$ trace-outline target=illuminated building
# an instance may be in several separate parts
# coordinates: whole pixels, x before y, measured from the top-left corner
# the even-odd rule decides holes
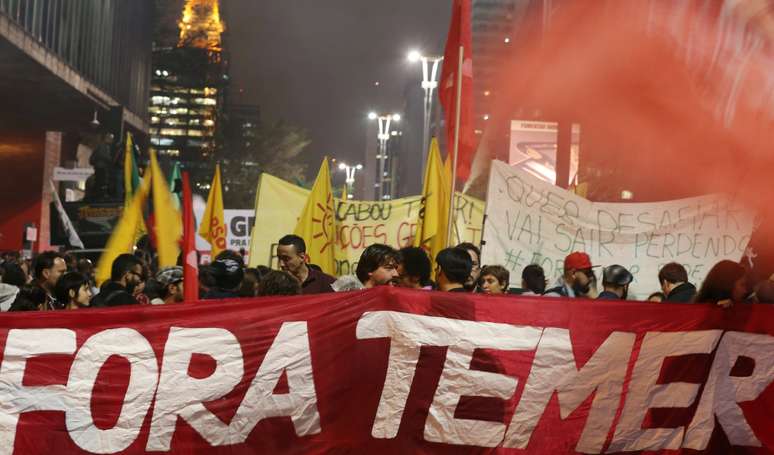
[[[178,24],[179,32],[177,42],[173,44],[156,41],[154,48],[150,106],[150,145],[165,162],[178,161],[190,172],[194,188],[203,188],[211,178],[216,152],[219,146],[225,90],[228,83],[227,66],[223,51],[222,37],[225,27],[220,15],[220,8],[218,0],[187,0]]]

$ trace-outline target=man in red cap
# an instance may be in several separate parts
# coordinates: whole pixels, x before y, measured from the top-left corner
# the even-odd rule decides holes
[[[585,252],[573,252],[564,259],[564,274],[558,286],[548,290],[543,294],[550,297],[591,298],[595,297],[596,287],[596,278],[593,271],[594,266],[591,264],[590,257]]]

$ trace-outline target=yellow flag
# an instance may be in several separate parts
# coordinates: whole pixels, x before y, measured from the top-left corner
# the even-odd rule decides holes
[[[155,221],[154,226],[158,254],[159,268],[175,266],[180,252],[179,247],[179,241],[182,235],[182,223],[179,211],[175,208],[168,184],[161,170],[157,160],[155,151],[151,151],[150,169],[151,173],[153,209]]]
[[[427,250],[433,260],[440,251],[447,247],[448,225],[448,217],[450,200],[450,188],[449,184],[450,176],[445,175],[450,171],[450,166],[443,166],[437,139],[433,138],[431,142],[424,178],[422,198],[423,207],[418,220],[417,230],[414,239],[414,245],[423,247]]]
[[[224,215],[223,195],[222,191],[220,166],[217,164],[209,193],[206,208],[200,226],[199,235],[210,243],[211,247],[211,257],[213,258],[226,248],[226,236],[227,234]]]
[[[99,260],[95,274],[96,281],[98,285],[110,279],[112,264],[119,255],[127,253],[132,253],[135,243],[135,235],[140,226],[143,225],[143,208],[149,192],[151,184],[151,174],[147,172],[140,185],[136,190],[131,200],[124,210]]]
[[[327,156],[323,161],[312,190],[307,200],[294,232],[305,240],[311,263],[319,265],[326,274],[335,275],[334,245],[335,241],[335,225],[334,200],[330,180],[330,174]]]

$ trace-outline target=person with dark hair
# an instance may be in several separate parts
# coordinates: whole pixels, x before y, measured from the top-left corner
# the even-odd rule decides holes
[[[510,278],[510,272],[505,267],[498,265],[487,265],[481,269],[478,281],[478,287],[483,293],[490,294],[504,294],[508,293],[509,282]]]
[[[302,288],[302,294],[316,294],[334,292],[331,286],[337,279],[320,271],[308,266],[309,258],[306,252],[306,245],[304,239],[296,235],[291,234],[283,236],[279,241],[277,248],[277,256],[281,270],[289,273],[295,277],[301,284]]]
[[[13,312],[20,311],[37,311],[42,310],[47,301],[47,295],[41,287],[27,285],[20,289],[20,291],[9,310]]]
[[[93,264],[91,260],[87,258],[81,258],[78,262],[77,267],[77,271],[85,276],[89,279],[92,292],[93,296],[98,293],[98,289],[96,286],[94,272],[94,268]]]
[[[162,305],[165,303],[162,297],[162,292],[163,286],[154,278],[150,278],[146,280],[143,292],[149,301],[149,305]]]
[[[714,265],[705,278],[701,287],[694,300],[697,303],[710,303],[725,307],[731,306],[735,303],[743,303],[749,293],[745,268],[737,262],[727,260],[723,260]]]
[[[530,264],[525,267],[522,272],[522,281],[521,286],[525,291],[520,295],[531,296],[539,296],[544,294],[547,282],[543,268],[539,265],[535,264]]]
[[[432,269],[432,265],[429,257],[427,253],[424,249],[417,247],[405,247],[400,250],[401,261],[398,266],[399,282],[399,286],[407,288],[432,290],[432,284],[430,280]]]
[[[633,280],[633,276],[625,267],[618,265],[612,265],[607,267],[603,271],[603,292],[596,298],[599,300],[626,300],[628,296],[628,289],[630,284]]]
[[[214,279],[214,286],[210,288],[203,298],[207,300],[217,299],[240,298],[238,291],[244,277],[244,273],[242,260],[229,256],[222,257],[219,255],[217,259],[209,265],[210,270]]]
[[[596,278],[589,255],[583,252],[573,252],[566,257],[564,261],[564,273],[560,281],[557,286],[546,291],[543,295],[552,297],[587,298],[593,298],[596,294]]]
[[[184,301],[183,267],[177,266],[163,268],[157,273],[156,280],[160,285],[159,294],[159,298],[162,299],[164,304],[180,303]]]
[[[92,296],[91,289],[88,278],[78,272],[67,272],[58,280],[55,289],[55,294],[57,301],[65,303],[65,309],[72,310],[90,307],[90,300]]]
[[[258,295],[259,284],[262,277],[261,273],[255,268],[246,268],[244,271],[244,276],[238,292],[240,296],[245,298],[254,297]]]
[[[33,265],[35,285],[44,291],[47,298],[42,310],[53,310],[63,308],[63,304],[58,303],[54,295],[54,289],[59,278],[66,272],[67,268],[66,264],[62,255],[57,252],[51,251],[47,251],[40,254],[36,257]]]
[[[258,288],[258,296],[280,296],[301,295],[301,285],[295,277],[287,272],[281,271],[271,271],[261,278]]]
[[[24,285],[24,281],[19,279],[18,272],[23,273],[18,265],[14,263],[3,263],[0,267],[0,311],[8,311],[20,292],[20,288]],[[14,276],[14,272],[17,272],[16,276]]]
[[[467,250],[455,247],[453,248],[447,248],[439,252],[436,258],[437,267],[436,270],[436,275],[438,290],[448,292],[468,292],[464,285],[470,276],[473,265],[471,257]]]
[[[655,292],[648,296],[646,300],[647,302],[660,303],[664,301],[665,301],[666,296],[661,292]]]
[[[393,286],[397,284],[398,278],[398,266],[401,262],[400,253],[392,247],[382,244],[374,244],[367,247],[361,255],[356,270],[356,276],[366,289],[382,285]]]
[[[62,256],[65,262],[67,268],[67,272],[72,272],[77,271],[77,257],[73,254],[71,252],[67,252]]]
[[[659,271],[658,278],[663,293],[666,297],[663,301],[674,303],[691,303],[696,295],[696,289],[694,285],[688,282],[688,275],[686,269],[680,264],[674,262],[664,265]]]
[[[457,247],[466,251],[470,256],[472,264],[470,275],[465,282],[465,289],[471,293],[475,290],[481,270],[480,267],[480,259],[481,253],[479,248],[470,242],[464,242],[457,245]]]
[[[108,307],[139,304],[137,300],[134,296],[134,292],[137,286],[141,284],[145,278],[143,264],[140,259],[131,254],[120,254],[113,262],[111,268],[111,279],[103,283],[98,294],[92,298],[91,307]]]

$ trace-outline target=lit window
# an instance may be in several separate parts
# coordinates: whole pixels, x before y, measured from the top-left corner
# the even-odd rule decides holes
[[[216,100],[213,98],[194,98],[193,101],[194,103],[199,105],[214,106],[217,104]]]
[[[202,124],[205,126],[210,127],[214,126],[215,124],[215,122],[214,121],[210,119],[205,119]]]
[[[149,134],[154,135],[158,134],[158,129],[156,128],[150,128],[149,130]]]
[[[165,96],[153,96],[151,99],[152,104],[157,105],[164,105],[169,104],[170,100],[170,98]]]
[[[195,126],[200,125],[201,121],[201,119],[197,118],[193,118],[189,120],[188,124],[191,125]]]
[[[188,113],[188,109],[187,108],[179,107],[177,108],[173,108],[169,110],[170,114],[175,115],[184,115]]]
[[[163,128],[160,130],[160,134],[164,136],[182,136],[186,135],[186,134],[185,130],[181,129],[169,128]]]
[[[153,114],[157,114],[161,112],[161,108],[160,108],[156,106],[150,106],[148,109],[149,113]]]
[[[195,137],[202,137],[203,135],[202,131],[198,130],[188,130],[188,136]]]
[[[173,156],[180,156],[180,151],[177,149],[164,149],[160,150],[160,152],[162,155]]]
[[[151,143],[154,145],[163,146],[167,146],[172,145],[174,141],[172,139],[166,138],[159,138],[153,137],[155,138],[151,138]]]
[[[217,94],[218,90],[215,88],[205,88],[204,90],[204,94],[207,96],[212,96]]]
[[[160,122],[160,118],[156,116],[152,116],[151,119],[151,123],[155,124]]]

